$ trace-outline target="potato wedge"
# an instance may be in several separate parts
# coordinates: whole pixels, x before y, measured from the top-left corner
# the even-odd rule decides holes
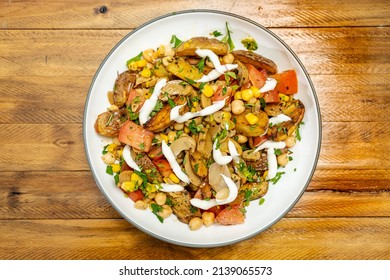
[[[166,66],[166,68],[169,72],[182,80],[187,82],[191,84],[193,86],[197,88],[199,88],[200,84],[193,82],[201,78],[203,75],[197,68],[190,64],[188,62],[181,58],[178,59],[170,63]]]
[[[182,43],[176,50],[176,55],[179,56],[196,56],[195,50],[199,48],[202,49],[208,49],[212,51],[218,55],[226,55],[228,52],[228,47],[227,43],[224,43],[214,38],[202,37],[194,37]]]
[[[238,134],[240,134],[244,135],[248,137],[253,137],[262,135],[266,132],[268,125],[268,117],[266,113],[262,111],[259,112],[256,116],[258,117],[258,121],[256,124],[252,125],[249,124],[245,117],[246,114],[251,113],[251,109],[246,109],[244,112],[236,116],[235,115],[236,121],[236,125],[235,127]]]
[[[231,52],[235,58],[237,60],[245,64],[251,64],[257,68],[261,68],[266,70],[269,74],[276,74],[277,72],[277,65],[271,60],[251,51],[241,50],[237,50]]]

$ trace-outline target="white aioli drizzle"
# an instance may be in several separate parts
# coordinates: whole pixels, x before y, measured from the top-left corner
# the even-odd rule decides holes
[[[240,161],[238,152],[233,142],[229,140],[228,145],[229,150],[230,154],[233,159],[233,160],[235,163],[239,163],[239,161]]]
[[[217,150],[217,144],[218,140],[215,140],[213,144],[213,158],[216,163],[220,165],[226,165],[232,161],[232,156],[224,155],[222,153],[219,148]]]
[[[194,198],[190,200],[190,203],[194,206],[204,210],[207,210],[217,205],[220,205],[227,204],[235,200],[238,194],[238,189],[236,185],[232,179],[222,174],[221,175],[225,182],[229,190],[229,194],[227,198],[222,200],[215,199],[205,200]]]
[[[170,184],[162,183],[160,184],[162,188],[160,189],[159,190],[163,192],[179,192],[184,190],[184,187],[180,185],[176,184]]]
[[[267,78],[265,85],[260,89],[258,90],[262,93],[275,89],[275,88],[277,84],[277,80],[276,80],[272,78]]]
[[[182,170],[180,166],[176,160],[174,155],[171,149],[166,143],[163,139],[162,144],[162,151],[164,155],[168,161],[172,169],[175,174],[179,179],[187,184],[191,183],[189,178]]]
[[[150,114],[153,110],[156,105],[159,96],[162,88],[166,85],[167,80],[166,79],[162,79],[157,82],[155,86],[152,94],[150,98],[145,101],[139,113],[139,117],[140,125],[143,126],[150,118]]]
[[[139,166],[137,164],[133,159],[131,156],[131,152],[130,147],[129,145],[126,145],[123,150],[123,157],[125,161],[129,166],[130,167],[137,171],[141,172],[141,170]]]
[[[279,115],[272,117],[269,119],[269,123],[273,125],[277,125],[286,121],[290,121],[291,119],[290,117],[284,114],[279,114]]]
[[[275,153],[275,149],[282,149],[286,147],[286,143],[283,141],[277,142],[270,140],[268,140],[256,148],[253,152],[256,152],[263,149],[267,149],[267,154],[268,170],[267,179],[269,180],[275,177],[277,172],[277,159]]]
[[[205,116],[210,115],[222,109],[225,105],[225,99],[223,100],[217,101],[215,102],[211,105],[197,112],[186,112],[185,114],[181,115],[179,113],[180,109],[187,104],[185,103],[186,104],[176,106],[171,109],[170,116],[171,121],[174,121],[178,123],[183,123],[191,119],[201,116]]]
[[[220,76],[227,71],[230,71],[235,69],[239,66],[236,64],[227,64],[221,65],[219,58],[214,52],[208,49],[197,49],[195,52],[197,55],[203,58],[208,57],[213,64],[215,69],[214,69],[207,74],[209,75],[203,75],[201,79],[196,80],[196,82],[208,82],[216,79]]]

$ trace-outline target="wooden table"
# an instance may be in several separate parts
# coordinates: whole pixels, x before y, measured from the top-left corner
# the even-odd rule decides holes
[[[44,1],[0,1],[0,259],[390,259],[390,133],[386,126],[390,120],[390,2],[381,0],[311,1],[282,0],[278,1],[234,1],[230,0],[166,1],[149,0],[137,1]],[[138,230],[119,216],[96,186],[85,157],[82,135],[82,127],[84,103],[93,76],[104,57],[119,40],[134,28],[155,17],[175,11],[200,8],[221,10],[238,14],[258,22],[273,31],[293,49],[306,67],[317,91],[323,120],[323,135],[320,159],[312,181],[299,203],[279,222],[266,231],[250,239],[230,246],[208,249],[200,249],[177,246],[160,241]]]

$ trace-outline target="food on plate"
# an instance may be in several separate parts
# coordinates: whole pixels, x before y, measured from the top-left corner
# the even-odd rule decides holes
[[[113,90],[108,93],[108,109],[97,116],[94,127],[97,133],[110,139],[109,143],[103,148],[102,159],[106,165],[106,172],[113,176],[115,183],[134,203],[134,207],[141,210],[150,209],[162,223],[169,215],[176,215],[178,220],[189,225],[190,230],[196,230],[203,225],[207,227],[217,224],[225,226],[245,223],[245,209],[251,201],[260,199],[262,205],[270,183],[276,183],[285,172],[278,171],[290,162],[293,157],[291,149],[300,138],[299,128],[302,123],[305,111],[304,105],[295,95],[298,91],[298,79],[294,68],[279,72],[275,62],[261,55],[261,45],[256,52],[247,49],[236,50],[228,29],[225,38],[194,37],[183,41],[173,35],[170,44],[163,44],[156,48],[146,49],[127,61],[127,70],[119,74],[113,84]]]

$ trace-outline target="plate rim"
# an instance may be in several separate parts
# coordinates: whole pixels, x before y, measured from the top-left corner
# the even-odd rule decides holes
[[[84,152],[86,156],[89,168],[95,183],[113,208],[123,218],[133,226],[145,233],[155,238],[168,243],[185,247],[200,248],[206,248],[221,247],[237,243],[251,238],[267,230],[272,226],[279,222],[297,203],[306,191],[317,168],[318,162],[320,155],[322,140],[322,120],[320,106],[317,94],[313,83],[305,67],[299,58],[291,48],[276,34],[261,24],[253,20],[243,16],[229,12],[211,9],[188,9],[173,12],[158,16],[138,26],[128,33],[120,40],[113,47],[104,58],[97,69],[90,84],[85,101],[83,116],[82,131],[83,136]],[[135,223],[124,213],[120,210],[107,194],[105,190],[99,181],[93,169],[91,159],[89,156],[89,147],[87,143],[87,132],[86,125],[88,108],[88,104],[96,81],[103,67],[111,56],[122,43],[135,33],[147,26],[163,19],[179,15],[192,14],[195,13],[204,13],[217,14],[238,19],[256,26],[269,34],[273,37],[287,49],[299,65],[305,76],[312,92],[314,101],[316,108],[318,120],[318,137],[317,148],[311,171],[305,184],[301,191],[287,209],[279,215],[270,223],[264,227],[240,238],[235,239],[219,243],[207,244],[190,243],[169,239],[159,235]]]

